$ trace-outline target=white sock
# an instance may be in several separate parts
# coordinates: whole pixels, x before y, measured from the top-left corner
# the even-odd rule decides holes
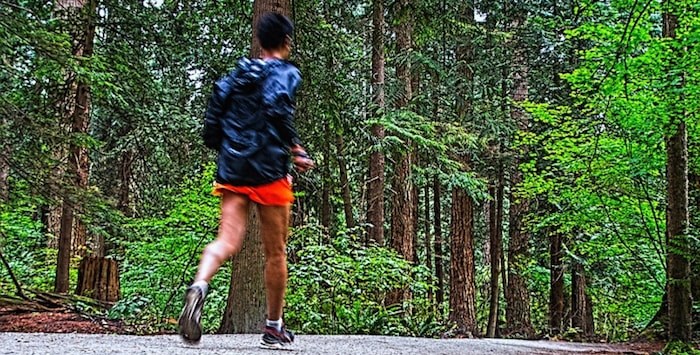
[[[266,322],[266,326],[270,327],[274,327],[279,331],[283,330],[282,329],[283,322],[281,318],[279,320],[275,320],[277,321],[267,319]]]
[[[205,281],[197,281],[192,284],[193,287],[199,287],[202,291],[203,296],[205,296],[207,294],[208,288],[208,283]]]

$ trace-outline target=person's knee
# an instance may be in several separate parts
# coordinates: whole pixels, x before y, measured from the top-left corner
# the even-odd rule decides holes
[[[286,255],[287,257],[286,251],[284,247],[275,247],[273,248],[267,248],[267,250],[265,254],[266,259],[271,260],[278,262],[282,260],[286,260]]]
[[[239,248],[236,245],[219,240],[218,240],[208,245],[205,249],[204,252],[217,258],[218,260],[223,261],[229,258],[237,253]]]

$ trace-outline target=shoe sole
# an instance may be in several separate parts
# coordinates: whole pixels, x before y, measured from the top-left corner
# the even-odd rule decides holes
[[[270,343],[261,342],[260,344],[260,348],[268,350],[275,350],[288,351],[292,351],[296,350],[293,347],[293,343],[287,344],[289,345],[284,345],[280,343],[268,344]]]
[[[198,344],[201,339],[201,325],[194,320],[194,314],[198,306],[198,301],[195,292],[188,292],[185,296],[185,306],[178,321],[179,331],[181,337],[186,343],[193,344]],[[191,296],[195,299],[190,300]]]

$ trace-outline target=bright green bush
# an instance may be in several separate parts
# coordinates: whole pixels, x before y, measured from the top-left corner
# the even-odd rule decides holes
[[[339,233],[326,244],[307,245],[293,253],[295,261],[289,264],[289,281],[285,319],[291,328],[303,333],[326,334],[376,334],[430,336],[438,334],[441,328],[426,297],[429,286],[424,280],[431,280],[426,268],[413,266],[394,252],[386,248],[362,246],[354,234]],[[400,307],[385,308],[382,303],[391,290],[410,288],[413,298]],[[298,228],[293,235],[290,247],[292,250],[304,240],[324,240],[317,228]]]
[[[24,201],[10,205],[0,205],[0,249],[10,265],[16,277],[24,287],[46,291],[53,289],[55,272],[56,250],[47,248],[46,244],[47,236],[43,235],[41,223],[31,217],[37,209],[31,204]],[[4,290],[15,290],[7,271],[3,270],[0,274],[0,288]]]

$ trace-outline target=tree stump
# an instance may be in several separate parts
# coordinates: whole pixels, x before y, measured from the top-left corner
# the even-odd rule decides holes
[[[110,303],[118,301],[120,297],[120,285],[118,265],[115,260],[99,257],[86,257],[81,260],[79,267],[77,287],[76,294],[92,298],[101,301]]]

